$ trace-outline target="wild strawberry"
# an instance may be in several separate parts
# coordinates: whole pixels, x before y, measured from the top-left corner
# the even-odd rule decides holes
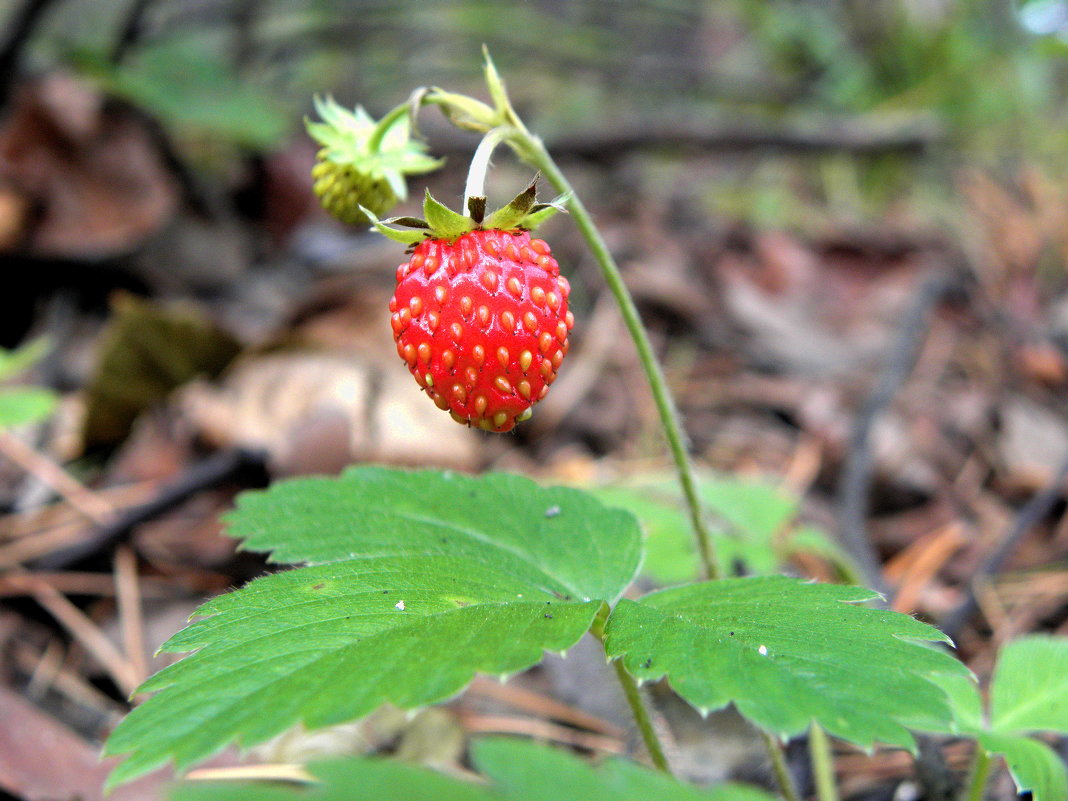
[[[396,292],[390,302],[391,321],[398,352],[423,390],[458,422],[496,432],[506,432],[531,415],[531,407],[545,396],[568,350],[573,317],[568,308],[569,285],[545,241],[531,238],[529,228],[560,208],[552,204],[535,204],[533,186],[483,222],[484,199],[477,198],[471,203],[473,216],[467,218],[449,210],[428,195],[424,208],[427,221],[401,217],[391,222],[419,227],[420,231],[402,232],[375,221],[375,227],[392,238],[415,244],[410,260],[398,267]]]
[[[312,171],[313,189],[326,210],[341,221],[355,225],[367,225],[371,220],[360,208],[365,207],[375,214],[382,214],[407,197],[405,175],[428,172],[440,166],[441,161],[425,156],[423,144],[410,140],[407,105],[399,107],[376,123],[361,106],[350,112],[328,97],[324,100],[315,97],[315,108],[324,122],[305,121],[308,132],[322,146],[317,155],[317,162]]]

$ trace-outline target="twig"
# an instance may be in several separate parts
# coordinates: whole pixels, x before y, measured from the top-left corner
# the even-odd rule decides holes
[[[1023,537],[1050,512],[1063,495],[1068,474],[1068,457],[1059,467],[1051,481],[1022,507],[1009,530],[999,545],[979,566],[968,585],[965,596],[961,603],[942,620],[940,626],[946,635],[954,639],[978,609],[977,588],[1001,570]]]
[[[125,540],[136,527],[167,512],[201,491],[231,480],[242,479],[250,485],[264,484],[266,479],[265,473],[266,455],[260,452],[236,449],[217,452],[191,468],[175,482],[162,488],[153,499],[146,503],[127,510],[110,523],[97,529],[85,540],[62,550],[54,552],[35,561],[31,566],[37,570],[58,570],[69,566]]]
[[[131,694],[139,684],[138,677],[130,664],[116,647],[88,617],[55,588],[27,573],[20,573],[10,577],[28,585],[35,600],[55,618],[96,660],[107,672],[115,683],[124,693]]]
[[[593,751],[616,754],[626,753],[626,747],[623,741],[618,739],[575,729],[540,719],[506,716],[488,715],[460,710],[457,714],[465,730],[472,732],[483,732],[517,734],[535,737]]]
[[[857,416],[850,441],[848,453],[838,490],[839,530],[843,545],[860,568],[869,586],[885,594],[889,594],[881,575],[880,564],[867,532],[866,524],[869,510],[869,494],[874,465],[871,435],[876,422],[910,374],[925,336],[930,312],[950,286],[948,276],[940,273],[930,277],[921,284],[910,306],[904,314],[897,336],[891,347],[878,382]]]
[[[625,732],[619,727],[609,722],[554,699],[513,684],[503,684],[484,677],[477,677],[467,692],[501,701],[517,708],[536,713],[555,720],[619,739],[625,737]]]
[[[110,53],[109,60],[112,65],[119,66],[130,52],[142,39],[144,32],[144,17],[155,0],[134,0],[128,7],[124,21]]]
[[[122,635],[123,646],[129,663],[137,675],[139,683],[147,678],[148,672],[145,655],[144,621],[137,558],[133,550],[125,546],[121,546],[116,550],[114,575],[118,613]]]
[[[106,524],[114,518],[114,509],[108,502],[79,483],[58,465],[26,444],[16,436],[5,431],[0,431],[0,452],[24,470],[50,487],[86,517],[98,524]]]
[[[9,25],[8,34],[0,46],[0,111],[6,105],[19,74],[22,53],[31,40],[35,28],[39,25],[48,9],[57,0],[26,0],[18,11],[13,14]]]

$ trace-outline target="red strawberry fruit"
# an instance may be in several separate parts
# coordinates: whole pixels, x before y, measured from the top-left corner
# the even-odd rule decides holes
[[[553,204],[535,204],[533,185],[509,204],[483,221],[484,199],[476,198],[470,204],[473,216],[466,217],[452,212],[427,195],[424,211],[427,221],[404,218],[384,221],[413,226],[418,230],[404,233],[376,221],[376,228],[390,236],[414,244],[410,260],[398,267],[396,292],[390,302],[391,321],[398,352],[423,390],[458,422],[496,432],[506,432],[530,416],[532,406],[545,396],[568,350],[573,317],[568,308],[569,285],[545,241],[531,238],[529,228],[560,208]]]

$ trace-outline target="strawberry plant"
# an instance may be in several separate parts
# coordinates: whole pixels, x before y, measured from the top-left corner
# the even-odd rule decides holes
[[[112,785],[170,763],[183,771],[234,743],[250,748],[298,725],[313,728],[352,721],[388,703],[406,710],[448,700],[480,673],[505,678],[538,664],[546,651],[564,653],[587,633],[599,641],[616,674],[656,773],[621,760],[594,769],[560,752],[512,741],[486,740],[473,745],[473,762],[486,782],[477,784],[382,760],[348,760],[310,765],[312,787],[188,786],[177,790],[178,799],[553,799],[763,799],[763,791],[729,784],[705,791],[674,781],[641,684],[661,680],[703,715],[731,704],[763,733],[785,799],[798,798],[781,752],[783,740],[809,731],[820,795],[833,796],[827,734],[869,750],[877,743],[913,750],[915,730],[974,733],[987,751],[1009,754],[1023,730],[1064,730],[1040,715],[999,715],[996,693],[993,729],[983,730],[958,708],[971,674],[945,648],[949,640],[929,624],[869,605],[876,593],[857,587],[812,583],[778,574],[728,579],[704,506],[708,499],[727,517],[743,503],[729,490],[711,495],[694,474],[671,395],[618,269],[584,205],[544,147],[517,116],[489,58],[485,68],[492,103],[437,89],[420,90],[381,123],[346,127],[346,137],[319,130],[334,165],[376,150],[372,138],[424,105],[438,106],[456,126],[485,135],[474,155],[461,215],[426,196],[423,218],[378,219],[384,194],[374,180],[350,180],[344,193],[323,192],[325,204],[342,219],[363,219],[409,248],[389,311],[399,355],[432,401],[463,424],[503,433],[524,419],[560,369],[572,323],[566,281],[543,240],[532,239],[529,230],[563,205],[591,248],[633,337],[661,418],[702,577],[643,595],[631,587],[648,551],[635,514],[581,489],[541,486],[522,476],[499,473],[477,476],[357,465],[337,477],[297,478],[242,496],[226,520],[229,535],[287,568],[209,602],[162,649],[189,655],[149,679],[138,692],[150,694],[113,732],[105,752],[126,757],[111,774]],[[504,143],[562,194],[554,204],[537,204],[533,186],[490,215],[483,189],[490,154]],[[794,512],[749,515],[749,525],[772,530]],[[1051,672],[1050,684],[1063,720],[1063,675]],[[344,177],[321,163],[317,179]],[[1038,801],[1062,801],[1049,788]]]

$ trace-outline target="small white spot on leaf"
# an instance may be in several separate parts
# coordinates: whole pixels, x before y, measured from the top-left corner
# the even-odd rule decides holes
[[[405,603],[402,599],[395,604],[395,608],[401,611],[405,611],[406,608]]]
[[[561,509],[557,504],[546,509],[544,514],[546,518],[553,518],[557,516],[561,513]]]
[[[765,656],[768,654],[768,650],[766,646],[762,644],[763,645],[760,645],[758,649],[758,653],[763,656]]]

